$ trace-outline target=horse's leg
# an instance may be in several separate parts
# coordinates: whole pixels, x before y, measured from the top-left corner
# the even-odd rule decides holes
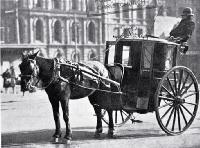
[[[112,112],[114,111],[110,110],[107,110],[109,118],[109,126],[108,133],[108,137],[111,137],[112,138],[114,134],[114,130],[113,117]]]
[[[96,105],[94,105],[98,102],[96,100],[98,96],[93,94],[88,97],[90,102],[92,105],[94,109],[97,119],[96,129],[94,137],[95,135],[96,138],[100,137],[100,132],[101,134],[103,130],[102,125],[102,115],[100,106]]]
[[[94,110],[97,117],[97,122],[95,134],[94,136],[97,138],[100,137],[100,132],[101,134],[103,130],[102,125],[102,117],[101,108],[99,106],[95,105],[93,105]]]
[[[60,117],[59,112],[59,100],[55,98],[51,98],[53,97],[49,98],[50,101],[52,106],[54,119],[55,123],[55,128],[56,126],[55,132],[53,136],[55,138],[60,138],[61,136],[61,129],[59,115]]]
[[[66,126],[66,135],[63,137],[66,139],[66,143],[69,144],[70,144],[70,140],[72,139],[72,132],[70,127],[69,118],[69,105],[68,107],[69,103],[69,96],[66,96],[64,97],[60,100],[63,112],[63,118],[65,122]]]

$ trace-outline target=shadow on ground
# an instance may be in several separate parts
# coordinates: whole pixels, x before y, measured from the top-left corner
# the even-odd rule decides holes
[[[28,131],[24,132],[6,133],[1,135],[2,141],[2,146],[10,147],[11,146],[15,146],[24,145],[32,143],[37,144],[46,143],[50,142],[52,136],[54,132],[53,128],[52,130],[48,130]],[[147,130],[143,130],[145,131],[137,130],[132,130],[127,133],[128,134],[121,132],[123,133],[116,133],[116,136],[113,138],[116,139],[120,139],[137,138],[154,137],[158,137],[165,136],[165,134],[162,134],[155,130],[155,131],[151,129]],[[80,127],[76,128],[72,128],[73,132],[73,141],[75,142],[87,140],[96,140],[98,139],[94,139],[94,134],[95,128],[93,127]],[[111,139],[107,138],[106,131],[103,131],[105,132],[101,134],[101,138],[97,140],[106,140],[106,139],[110,140]],[[63,131],[63,135],[61,136],[64,136],[64,128]]]

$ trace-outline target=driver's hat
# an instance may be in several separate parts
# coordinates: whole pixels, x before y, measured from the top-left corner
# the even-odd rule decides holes
[[[192,13],[192,9],[189,7],[185,7],[187,8],[184,8],[181,16],[193,16],[195,14]]]

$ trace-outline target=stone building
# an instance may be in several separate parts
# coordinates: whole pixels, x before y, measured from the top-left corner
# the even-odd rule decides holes
[[[105,42],[108,40],[116,40],[113,36],[118,36],[122,33],[124,28],[129,27],[133,28],[135,34],[139,36],[147,34],[153,34],[155,9],[146,9],[149,5],[154,5],[154,0],[148,1],[150,0],[138,0],[138,4],[134,3],[130,3],[134,1],[128,0],[123,1],[117,0],[111,4],[109,9],[105,7],[98,7],[105,5],[107,1],[95,0],[1,0],[1,47],[2,51],[1,60],[2,71],[11,65],[17,66],[20,61],[21,48],[31,49],[36,48],[40,50],[40,56],[52,58],[61,56],[73,61],[94,60],[104,61]],[[115,12],[110,15],[109,12]]]

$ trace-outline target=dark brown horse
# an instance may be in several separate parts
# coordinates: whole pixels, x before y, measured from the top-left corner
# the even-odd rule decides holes
[[[77,69],[74,69],[69,66],[61,65],[60,69],[57,68],[57,63],[55,59],[49,59],[37,56],[38,51],[37,53],[26,55],[22,54],[22,63],[19,65],[21,73],[21,87],[22,91],[32,91],[34,87],[39,80],[42,82],[42,86],[44,87],[47,94],[48,94],[49,100],[52,106],[55,123],[55,128],[56,126],[55,132],[53,136],[55,138],[61,138],[61,131],[59,115],[59,105],[60,103],[62,108],[63,114],[63,118],[66,124],[66,134],[64,137],[67,143],[69,143],[72,137],[72,134],[69,121],[69,106],[68,108],[69,99],[77,99],[82,98],[88,96],[90,101],[94,108],[94,110],[97,116],[97,123],[96,127],[95,136],[99,136],[102,131],[102,120],[101,109],[104,108],[107,110],[109,117],[109,126],[108,135],[113,137],[113,132],[114,128],[112,116],[112,110],[108,104],[110,98],[107,93],[96,90],[97,89],[110,90],[110,85],[106,84],[104,81],[96,79],[90,78],[90,76],[81,74]],[[85,68],[102,76],[108,77],[108,72],[104,65],[98,62],[89,62],[90,66],[86,66]],[[67,81],[60,79],[58,75],[58,70],[61,76]],[[74,64],[68,61],[68,64]],[[80,87],[84,85],[86,87]],[[88,87],[93,89],[87,89]],[[78,63],[74,65],[79,65]],[[91,66],[93,68],[88,68]]]

